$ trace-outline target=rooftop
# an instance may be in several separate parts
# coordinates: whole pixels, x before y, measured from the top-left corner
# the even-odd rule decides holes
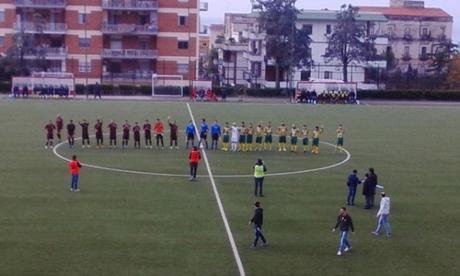
[[[338,11],[334,10],[302,10],[297,19],[304,20],[313,20],[334,21],[337,19],[337,15]],[[377,12],[362,12],[358,13],[357,20],[360,21],[368,21],[387,22],[388,20],[382,13],[375,11]]]
[[[419,8],[397,7],[389,7],[367,6],[360,6],[359,9],[364,12],[378,12],[382,13],[386,16],[390,17],[394,16],[401,17],[423,17],[440,18],[444,18],[453,20],[452,16],[443,10],[439,8]]]

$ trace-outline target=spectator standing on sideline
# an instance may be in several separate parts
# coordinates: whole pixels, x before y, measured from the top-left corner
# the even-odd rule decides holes
[[[97,81],[96,84],[94,86],[94,99],[99,98],[100,101],[101,99],[101,87],[99,83]]]
[[[254,167],[254,175],[255,185],[254,196],[256,197],[258,196],[263,197],[263,183],[264,179],[267,169],[262,159],[258,159]]]
[[[353,233],[354,233],[354,227],[351,216],[348,213],[346,208],[342,207],[340,210],[340,213],[337,219],[337,223],[336,224],[332,230],[332,232],[335,232],[338,227],[340,231],[340,240],[337,255],[340,256],[345,252],[351,251],[352,248],[351,245],[348,241],[348,235],[350,228]]]
[[[73,159],[69,162],[69,166],[71,175],[71,192],[79,192],[79,176],[80,170],[82,166],[78,160],[76,155],[73,155],[72,158]]]
[[[259,238],[262,239],[263,245],[263,246],[267,246],[269,244],[268,243],[264,236],[262,232],[263,216],[263,209],[260,205],[260,202],[255,202],[254,207],[255,208],[254,215],[248,224],[252,224],[254,228],[254,232],[255,238],[252,244],[251,243],[251,248],[256,248]]]
[[[158,117],[154,126],[154,132],[156,136],[156,144],[157,150],[159,147],[161,141],[161,148],[164,149],[164,138],[163,140],[164,132],[164,126]]]
[[[218,148],[218,142],[221,135],[221,126],[219,125],[217,120],[216,119],[211,127],[211,139],[212,137],[211,149],[217,150]]]
[[[348,188],[347,205],[352,206],[353,206],[355,205],[354,200],[355,202],[355,198],[357,187],[357,185],[361,183],[357,175],[357,170],[355,169],[348,177],[347,184]]]
[[[383,191],[381,194],[380,208],[376,216],[378,219],[378,224],[376,230],[371,233],[377,236],[380,234],[380,230],[383,228],[387,237],[390,238],[391,236],[391,227],[389,223],[390,205],[390,197],[386,196],[386,195]]]
[[[197,147],[195,146],[193,146],[193,148],[189,155],[190,173],[190,179],[188,180],[192,181],[196,180],[196,179],[198,164],[201,159],[201,155]]]

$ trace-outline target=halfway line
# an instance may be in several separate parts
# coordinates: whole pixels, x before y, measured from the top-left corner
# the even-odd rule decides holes
[[[225,213],[223,205],[218,191],[216,185],[207,156],[205,149],[202,149],[203,156],[212,186],[213,190],[219,209],[222,218],[227,234],[233,253],[239,272],[240,276],[246,276],[244,269],[234,238],[232,233],[230,227],[227,217]],[[190,116],[196,131],[197,137],[200,137],[198,129],[191,109],[189,103],[186,103],[188,110]]]

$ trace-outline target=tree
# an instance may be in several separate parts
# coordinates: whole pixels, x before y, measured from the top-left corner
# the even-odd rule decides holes
[[[34,53],[35,49],[34,44],[34,38],[29,34],[25,33],[23,29],[18,32],[14,34],[12,38],[13,42],[12,46],[7,50],[6,56],[4,62],[9,65],[16,68],[17,73],[22,76],[30,74],[30,62],[24,58],[26,55],[30,55]]]
[[[373,39],[368,36],[365,25],[357,22],[356,18],[359,10],[350,5],[343,5],[337,15],[337,23],[334,27],[334,31],[329,35],[327,36],[328,44],[325,55],[326,61],[338,60],[342,64],[343,79],[346,83],[348,80],[348,67],[353,61],[358,62],[368,61],[376,52]]]
[[[430,67],[428,71],[437,73],[438,74],[444,73],[447,70],[448,66],[454,55],[458,54],[458,45],[447,39],[443,39],[438,46],[437,49],[434,54],[433,57]]]
[[[289,70],[289,76],[294,68],[300,68],[312,65],[310,44],[311,40],[307,29],[303,28],[300,29],[296,27],[297,18],[300,11],[295,6],[296,0],[258,0],[261,10],[258,19],[259,29],[266,34],[266,48],[267,58],[274,60],[275,72],[275,77],[276,87],[280,88],[280,69]]]

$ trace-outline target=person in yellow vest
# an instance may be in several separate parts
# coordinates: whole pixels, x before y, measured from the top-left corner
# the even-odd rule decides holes
[[[255,185],[254,196],[256,197],[258,196],[263,197],[263,183],[264,179],[267,169],[262,159],[258,159],[254,167],[254,175]]]
[[[223,134],[222,139],[223,143],[222,148],[223,151],[227,151],[229,150],[230,134],[230,127],[228,122],[226,122],[222,132]]]
[[[286,147],[286,143],[287,139],[288,128],[286,127],[284,122],[283,121],[279,127],[278,126],[277,133],[279,136],[278,151],[287,151]]]
[[[256,140],[255,138],[256,144],[256,149],[257,151],[261,151],[263,148],[263,143],[262,145],[264,129],[261,123],[259,123],[256,128],[255,131]]]
[[[315,154],[319,154],[319,149],[320,137],[323,132],[324,128],[323,126],[319,127],[317,125],[313,131],[312,140],[312,153]]]
[[[303,149],[303,153],[308,152],[309,142],[309,132],[307,126],[308,125],[304,125],[302,129],[301,130],[302,139]]]
[[[291,149],[290,147],[291,152],[297,152],[297,147],[298,137],[300,133],[300,131],[293,123],[291,130]]]
[[[252,123],[249,123],[249,125],[247,129],[246,145],[246,151],[253,151],[253,142],[254,132],[254,128]]]
[[[268,150],[267,149],[271,151],[272,149],[272,135],[273,131],[272,129],[271,122],[268,122],[267,126],[264,129],[264,135],[265,133],[264,142],[264,150]]]
[[[341,124],[340,124],[337,129],[336,131],[337,135],[337,142],[335,151],[338,152],[336,151],[342,152],[343,150],[344,140],[344,136],[345,130]]]

